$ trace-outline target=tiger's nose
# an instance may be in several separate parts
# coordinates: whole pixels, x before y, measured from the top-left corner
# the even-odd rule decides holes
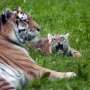
[[[39,27],[37,27],[37,31],[40,32],[41,28]]]

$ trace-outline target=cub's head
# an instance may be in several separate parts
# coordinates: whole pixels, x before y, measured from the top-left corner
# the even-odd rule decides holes
[[[70,47],[68,39],[69,33],[60,35],[58,34],[54,35],[50,35],[49,33],[48,37],[49,41],[51,44],[51,45],[53,52],[57,52],[65,54],[67,54],[68,50],[69,52]]]
[[[61,35],[58,34],[54,35],[52,35],[48,34],[48,38],[52,45],[53,46],[51,47],[56,49],[56,51],[63,50],[61,51],[66,51],[69,47],[68,39],[69,33]]]
[[[68,36],[69,38],[69,33],[65,33],[67,34],[57,35],[50,35],[49,33],[48,38],[48,39],[51,44],[52,51],[54,52],[58,52],[68,56],[76,57],[77,58],[81,57],[81,56],[80,52],[76,50],[73,48],[72,49],[69,43]]]
[[[8,10],[3,13],[0,17],[0,35],[4,37],[8,40],[18,43],[24,43],[28,41],[30,41],[37,36],[38,36],[40,29],[39,25],[35,22],[31,16],[21,10],[20,6],[19,8],[15,9],[14,11]]]

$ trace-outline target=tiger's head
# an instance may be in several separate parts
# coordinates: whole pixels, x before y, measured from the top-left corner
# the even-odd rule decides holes
[[[0,35],[6,38],[6,39],[16,43],[20,44],[24,43],[28,41],[30,42],[31,40],[37,36],[38,36],[40,30],[40,26],[35,22],[31,16],[21,10],[20,6],[19,8],[15,9],[14,11],[8,10],[3,13],[0,17]]]

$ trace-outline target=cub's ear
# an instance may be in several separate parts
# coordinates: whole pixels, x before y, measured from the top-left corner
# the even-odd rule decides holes
[[[69,39],[68,38],[70,34],[68,33],[66,33],[65,36],[65,38]]]
[[[7,10],[8,11],[4,11],[2,15],[0,16],[2,24],[5,24],[11,16],[12,12],[11,14],[11,11]]]

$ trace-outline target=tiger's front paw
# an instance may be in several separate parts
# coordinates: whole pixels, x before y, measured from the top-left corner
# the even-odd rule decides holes
[[[78,75],[74,72],[66,72],[64,75],[65,78],[69,78],[76,77]]]

